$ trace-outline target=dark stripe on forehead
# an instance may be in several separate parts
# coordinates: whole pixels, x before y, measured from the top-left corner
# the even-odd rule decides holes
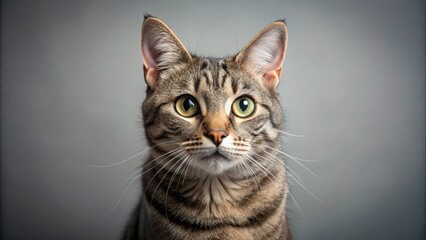
[[[209,61],[207,59],[203,59],[201,64],[200,69],[201,71],[207,68],[209,64]]]
[[[200,76],[199,78],[198,74],[195,76],[194,85],[195,92],[198,92],[200,85]]]
[[[232,82],[232,89],[234,94],[236,94],[238,90],[238,83],[237,79],[233,78],[231,78]]]
[[[213,87],[217,89],[218,89],[220,85],[220,81],[219,77],[224,74],[223,73],[223,72],[220,65],[221,65],[221,61],[217,61],[215,64],[215,68],[211,70],[211,74],[213,79]]]
[[[223,88],[224,88],[226,80],[228,79],[228,75],[227,74],[223,74],[221,79],[220,80],[220,87]]]
[[[220,81],[220,86],[222,89],[225,85],[226,80],[229,78],[229,73],[228,68],[225,62],[221,61],[219,63],[220,70],[220,74],[218,75],[222,78],[217,80]]]
[[[229,75],[228,67],[226,63],[223,61],[221,61],[220,64],[220,66],[226,73],[227,74]]]
[[[208,74],[210,66],[210,61],[208,59],[204,58],[205,59],[201,59],[200,71],[201,77],[204,83],[208,86],[210,86],[211,82],[211,80]]]
[[[245,90],[249,90],[253,89],[253,85],[251,85],[245,82],[242,82],[241,86],[242,84],[242,89]]]
[[[206,70],[205,69],[202,73],[202,75],[204,79],[204,81],[207,86],[211,86],[212,78],[211,80]]]

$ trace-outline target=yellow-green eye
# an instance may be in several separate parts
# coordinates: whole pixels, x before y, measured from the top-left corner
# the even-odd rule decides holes
[[[175,103],[175,108],[176,112],[185,117],[191,117],[195,115],[198,111],[198,104],[195,98],[189,95],[183,95],[178,98]]]
[[[250,97],[244,96],[235,100],[233,104],[232,105],[232,110],[233,114],[239,117],[244,118],[249,116],[254,112],[255,108],[255,104],[253,100]]]

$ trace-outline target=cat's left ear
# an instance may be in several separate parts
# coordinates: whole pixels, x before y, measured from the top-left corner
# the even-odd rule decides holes
[[[262,30],[239,52],[235,58],[236,62],[248,70],[252,71],[262,79],[262,84],[269,89],[275,89],[278,85],[283,62],[285,57],[287,42],[287,27],[284,20],[272,22]]]

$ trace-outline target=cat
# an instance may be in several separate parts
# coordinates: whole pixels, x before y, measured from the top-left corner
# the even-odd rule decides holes
[[[141,42],[144,77],[147,85],[146,96],[142,106],[143,122],[150,153],[141,170],[142,190],[141,198],[124,232],[123,239],[164,240],[200,240],[204,239],[239,240],[292,239],[286,216],[286,202],[288,187],[284,161],[277,156],[276,150],[280,148],[279,137],[283,119],[277,88],[286,51],[287,41],[287,26],[284,20],[272,22],[262,30],[235,56],[224,58],[202,57],[190,54],[169,26],[158,18],[146,14],[142,27],[142,38]]]

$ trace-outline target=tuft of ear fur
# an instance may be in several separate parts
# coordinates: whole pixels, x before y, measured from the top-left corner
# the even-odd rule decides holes
[[[271,23],[262,30],[236,55],[235,60],[243,67],[261,76],[263,85],[269,89],[275,89],[278,85],[283,62],[285,57],[287,42],[287,27],[284,19]]]
[[[147,14],[143,23],[142,28],[141,47],[143,59],[144,74],[145,80],[149,87],[153,88],[156,86],[158,78],[161,72],[176,64],[183,62],[187,62],[192,60],[191,56],[177,36],[162,20]]]

